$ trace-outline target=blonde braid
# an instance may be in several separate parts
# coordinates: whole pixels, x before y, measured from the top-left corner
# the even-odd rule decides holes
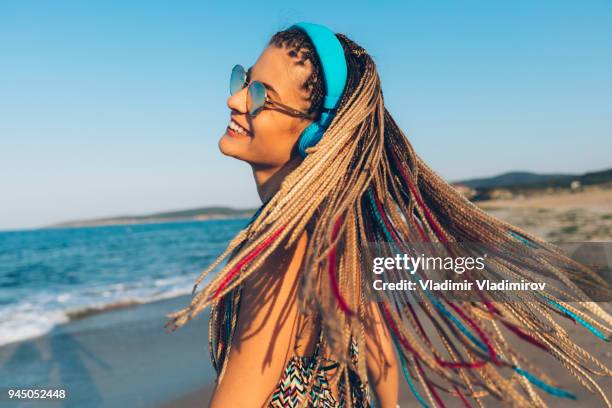
[[[612,329],[612,317],[589,298],[581,288],[588,286],[599,293],[611,293],[608,283],[589,268],[569,258],[559,248],[491,216],[463,197],[423,162],[384,105],[381,84],[374,61],[367,52],[345,36],[337,34],[345,50],[349,72],[346,89],[338,111],[319,143],[308,149],[308,156],[285,178],[277,192],[248,227],[239,233],[220,257],[197,278],[194,289],[228,257],[228,262],[192,299],[189,306],[170,315],[172,328],[180,327],[211,304],[216,318],[218,301],[239,290],[241,283],[260,270],[263,263],[281,248],[290,248],[308,230],[308,242],[299,281],[298,299],[300,312],[320,316],[321,339],[340,363],[336,376],[343,379],[346,403],[351,407],[354,384],[349,383],[351,370],[366,384],[365,333],[372,318],[365,311],[367,302],[376,298],[405,370],[433,406],[437,406],[438,390],[459,397],[462,389],[470,392],[466,396],[482,406],[481,398],[489,393],[508,406],[545,406],[536,387],[562,397],[570,394],[545,382],[550,380],[523,356],[511,348],[501,329],[515,327],[530,341],[549,351],[587,389],[599,392],[605,405],[610,403],[591,375],[610,375],[610,370],[590,354],[574,344],[565,330],[553,320],[559,313],[577,317],[608,340]],[[448,295],[433,296],[420,289],[414,293],[414,316],[407,312],[411,297],[406,293],[373,293],[373,277],[367,268],[375,257],[392,255],[397,249],[416,253],[421,241],[434,246],[426,251],[455,257],[471,255],[470,249],[455,248],[454,244],[477,241],[493,252],[485,269],[467,278],[536,280],[540,277],[556,278],[565,287],[531,295],[480,294],[479,302],[457,302]],[[315,65],[307,84],[313,95],[311,110],[317,111],[322,99],[320,71]],[[276,43],[295,43],[301,58],[313,58],[303,41],[293,34],[276,37]],[[423,276],[398,270],[388,275],[398,279],[420,280]],[[350,356],[353,341],[360,352],[355,361]],[[420,323],[423,317],[431,322],[433,331]],[[220,376],[224,373],[225,359],[220,364]],[[440,351],[432,335],[442,343]],[[211,336],[208,343],[220,345]],[[539,380],[525,368],[541,376]]]

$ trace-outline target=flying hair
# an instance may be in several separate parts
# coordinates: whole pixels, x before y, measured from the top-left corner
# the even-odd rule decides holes
[[[569,293],[526,293],[521,301],[504,301],[482,292],[479,302],[456,301],[443,294],[419,291],[417,303],[401,291],[387,291],[378,295],[378,307],[395,344],[405,376],[418,401],[438,407],[443,393],[481,406],[485,396],[494,396],[501,404],[526,407],[545,405],[539,393],[544,392],[563,398],[575,398],[573,394],[555,386],[547,375],[511,345],[508,335],[549,352],[591,392],[597,392],[609,408],[610,402],[593,377],[612,374],[609,369],[572,341],[567,331],[554,319],[562,316],[578,323],[604,341],[610,341],[612,317],[586,295],[584,289],[609,290],[609,285],[592,270],[568,257],[559,248],[482,211],[441,178],[417,155],[409,140],[386,109],[376,64],[367,51],[343,34],[336,34],[344,50],[348,68],[347,84],[336,116],[318,144],[308,149],[308,156],[282,183],[277,193],[263,206],[249,224],[234,237],[223,254],[197,277],[190,305],[170,315],[169,327],[176,330],[211,305],[211,347],[213,363],[222,378],[228,353],[220,354],[219,342],[231,343],[227,338],[221,338],[223,323],[236,324],[219,320],[225,296],[235,291],[280,247],[291,248],[306,230],[309,238],[299,282],[299,301],[301,312],[320,316],[325,341],[341,364],[336,374],[346,377],[351,369],[367,384],[365,352],[356,363],[347,356],[352,342],[365,351],[365,333],[371,325],[366,306],[375,298],[371,282],[378,277],[362,266],[376,257],[389,255],[391,246],[409,251],[409,243],[432,243],[446,250],[448,256],[469,256],[453,244],[478,241],[490,249],[487,265],[504,274],[504,278],[535,281],[541,276],[554,277],[565,284]],[[310,113],[318,113],[325,95],[320,62],[306,35],[296,29],[277,32],[268,45],[286,48],[296,64],[311,64],[313,71],[302,87],[309,92]],[[211,271],[219,269],[203,288],[196,290]],[[398,278],[415,279],[408,271],[398,271]],[[389,245],[371,245],[380,241]]]

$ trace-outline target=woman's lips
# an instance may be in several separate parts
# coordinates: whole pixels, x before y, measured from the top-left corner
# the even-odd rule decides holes
[[[227,132],[232,136],[248,136],[248,137],[252,136],[251,132],[231,117],[229,125],[227,127]]]
[[[242,133],[235,131],[228,126],[226,129],[226,132],[229,136],[234,137],[250,137],[250,134]]]

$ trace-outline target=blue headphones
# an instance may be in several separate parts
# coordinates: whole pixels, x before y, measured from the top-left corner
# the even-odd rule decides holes
[[[326,94],[324,98],[322,112],[318,121],[312,123],[301,133],[298,143],[298,150],[302,157],[307,157],[306,149],[317,144],[332,121],[335,115],[346,84],[347,76],[347,65],[342,46],[340,42],[332,31],[324,26],[312,23],[301,22],[290,27],[298,29],[307,34],[313,44],[321,64],[325,83]]]

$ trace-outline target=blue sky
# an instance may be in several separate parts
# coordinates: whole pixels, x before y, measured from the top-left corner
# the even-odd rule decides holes
[[[612,3],[608,1],[491,2],[487,1],[436,2],[424,1],[387,2],[187,1],[108,1],[100,2],[3,0],[0,9],[0,229],[28,228],[65,220],[124,214],[137,214],[210,205],[250,207],[259,204],[249,166],[219,154],[216,144],[228,121],[228,75],[234,63],[252,64],[272,34],[298,21],[317,21],[349,36],[373,54],[379,68],[386,104],[421,156],[447,180],[493,175],[507,171],[580,172],[612,166]]]

